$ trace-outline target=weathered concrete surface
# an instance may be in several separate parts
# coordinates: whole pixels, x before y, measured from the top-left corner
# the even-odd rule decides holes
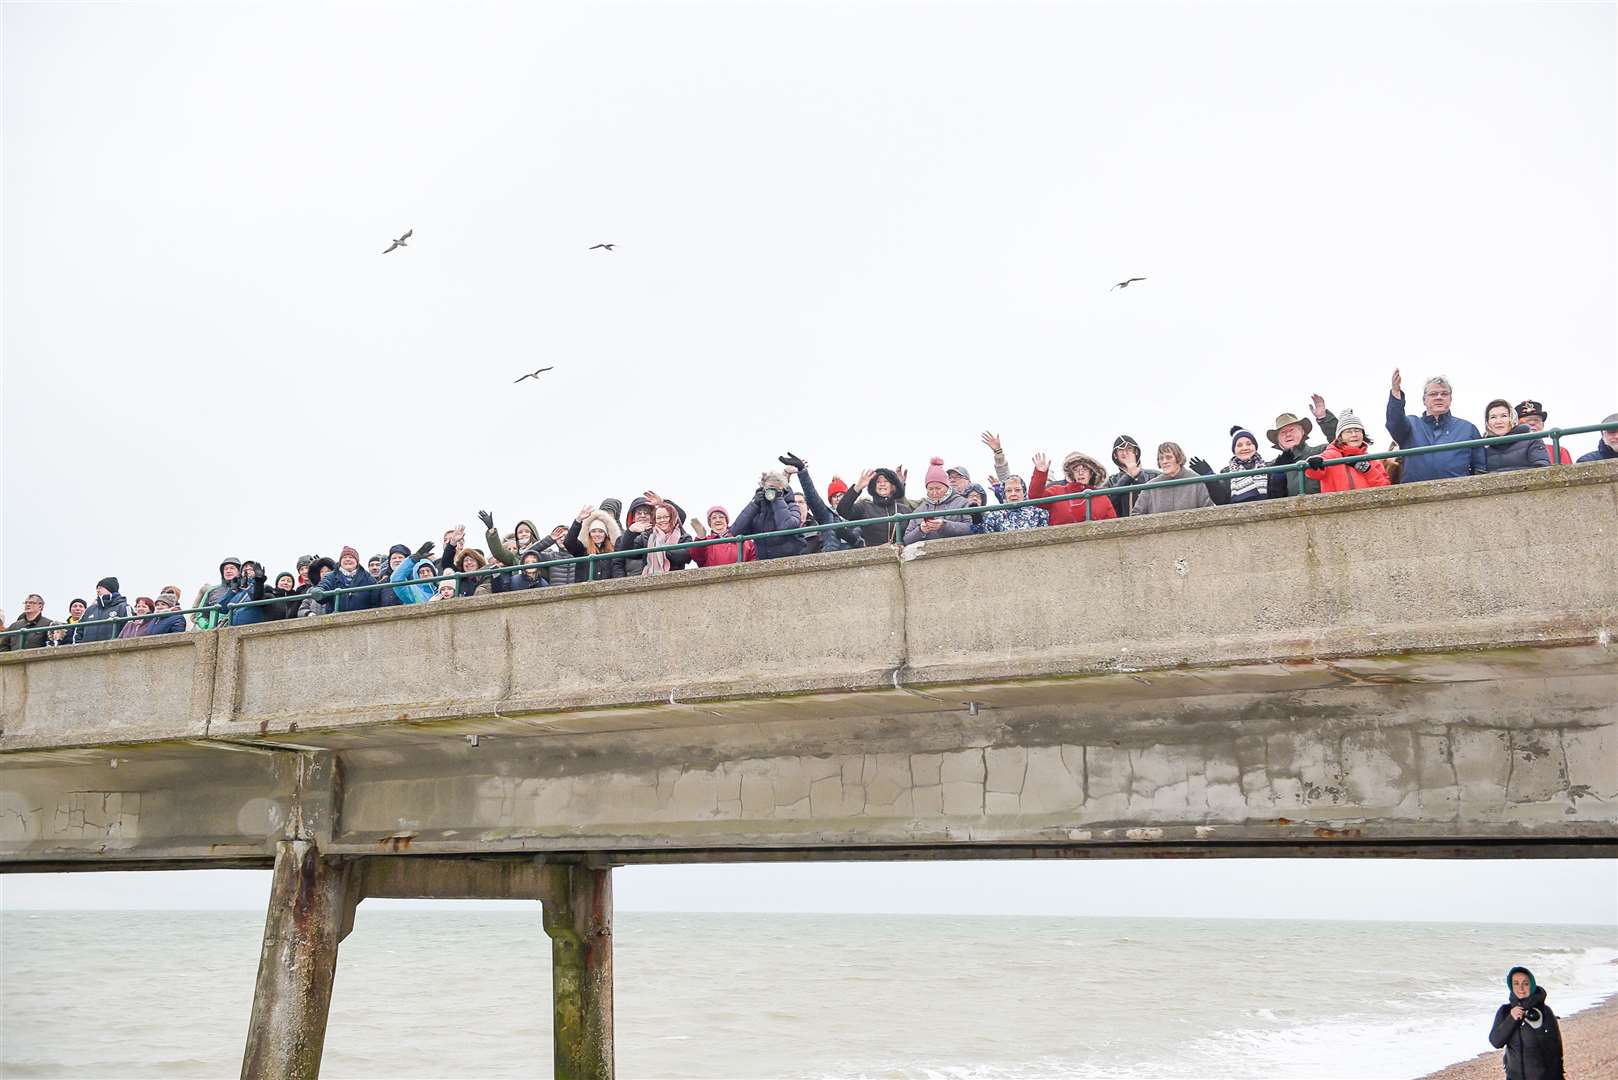
[[[315,1080],[319,1074],[338,948],[353,902],[349,892],[349,864],[323,859],[312,843],[289,840],[278,845],[253,1006],[241,1072],[242,1080]]]
[[[1614,854],[1618,821],[1618,468],[1600,464],[937,543],[760,564],[327,619],[1,658],[0,864],[265,857],[278,839],[311,837],[329,852],[612,852],[615,858],[958,849],[1262,850],[1265,845],[1372,844],[1454,850],[1481,843]],[[157,679],[168,693],[109,697],[96,688],[110,670],[123,689]]]
[[[271,895],[242,1072],[243,1080],[318,1077],[339,943],[353,930],[357,906],[367,898],[462,898],[529,899],[542,903],[542,926],[553,942],[554,1075],[560,1080],[611,1080],[614,1070],[612,968],[612,907],[610,869],[531,860],[402,858],[397,856],[327,857],[308,841],[285,841],[277,844]]]

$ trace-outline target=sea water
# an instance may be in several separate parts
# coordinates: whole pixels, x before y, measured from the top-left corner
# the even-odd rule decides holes
[[[1509,965],[1528,964],[1563,1015],[1618,991],[1618,931],[1611,927],[1360,922],[847,915],[618,913],[615,928],[616,1048],[620,1077],[947,1078],[951,1080],[1019,1080],[1036,1077],[1411,1077],[1481,1051]],[[4,1077],[235,1077],[239,1071],[263,926],[263,915],[249,912],[13,912],[0,915],[0,1070]],[[535,1077],[551,1073],[549,947],[534,904],[505,910],[360,908],[353,934],[342,945],[325,1048],[323,1077]]]

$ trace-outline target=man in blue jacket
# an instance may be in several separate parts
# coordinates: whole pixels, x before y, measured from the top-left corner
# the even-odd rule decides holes
[[[1428,379],[1423,388],[1423,414],[1406,416],[1400,371],[1395,369],[1386,409],[1386,428],[1402,449],[1441,445],[1479,439],[1480,433],[1474,424],[1456,417],[1451,411],[1453,390],[1447,378],[1440,375]],[[1408,455],[1404,458],[1401,483],[1483,474],[1487,471],[1485,450],[1482,446]]]
[[[1595,450],[1579,457],[1577,463],[1583,463],[1618,459],[1618,431],[1605,431],[1600,434],[1600,439]],[[1618,412],[1604,417],[1603,424],[1609,424],[1618,423]]]

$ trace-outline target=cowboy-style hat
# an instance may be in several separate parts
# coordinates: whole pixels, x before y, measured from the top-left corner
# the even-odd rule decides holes
[[[1273,427],[1266,432],[1268,439],[1273,447],[1280,449],[1277,439],[1279,430],[1293,424],[1298,424],[1302,426],[1305,439],[1313,432],[1313,422],[1307,417],[1301,417],[1289,412],[1284,412],[1276,417]]]

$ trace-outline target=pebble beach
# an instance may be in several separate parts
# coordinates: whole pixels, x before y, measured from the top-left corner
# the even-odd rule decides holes
[[[1560,1020],[1563,1037],[1565,1073],[1569,1080],[1618,1080],[1618,995],[1614,995],[1597,1005]],[[1500,1080],[1504,1075],[1500,1051],[1492,1050],[1427,1075],[1421,1080]]]

